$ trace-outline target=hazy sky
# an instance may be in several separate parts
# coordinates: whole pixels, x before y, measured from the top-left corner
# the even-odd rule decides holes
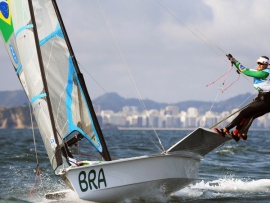
[[[224,93],[220,93],[220,86],[225,88],[238,78],[235,69],[231,71],[223,86],[222,85],[223,79],[209,87],[205,86],[222,75],[231,67],[224,52],[233,54],[244,66],[254,68],[258,57],[262,55],[270,56],[270,0],[108,0],[57,0],[58,4],[77,59],[81,66],[91,98],[95,98],[106,92],[116,92],[125,98],[138,97],[137,90],[143,99],[150,99],[161,102],[175,102],[189,100],[202,100],[209,101],[226,99],[236,95],[248,92],[257,93],[252,86],[252,82],[243,76]],[[0,47],[0,91],[21,89],[2,41]]]

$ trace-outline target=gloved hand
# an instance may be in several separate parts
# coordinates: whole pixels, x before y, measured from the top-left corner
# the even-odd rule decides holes
[[[227,56],[228,60],[229,60],[233,63],[236,63],[238,61],[230,54],[225,55]]]

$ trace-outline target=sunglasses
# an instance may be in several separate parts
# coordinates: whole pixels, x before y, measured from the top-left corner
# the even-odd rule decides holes
[[[256,64],[261,65],[269,65],[266,63],[261,63],[259,62]]]

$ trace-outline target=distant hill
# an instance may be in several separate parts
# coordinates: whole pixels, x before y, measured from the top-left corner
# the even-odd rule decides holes
[[[137,106],[140,112],[142,110],[142,106],[139,100],[135,98],[125,98],[116,93],[107,93],[93,100],[93,105],[99,105],[101,110],[112,110],[116,112],[122,111],[123,106]],[[178,106],[181,110],[186,111],[190,107],[194,107],[198,108],[200,113],[205,113],[203,112],[209,111],[212,105],[212,102],[190,100],[176,103],[162,103],[147,99],[142,101],[148,110],[153,109],[157,109],[159,110],[164,108],[169,105]],[[28,104],[28,100],[23,90],[18,90],[14,91],[0,91],[0,107],[15,107],[22,106]],[[240,104],[242,106],[250,102],[255,95],[253,96],[249,93],[239,95],[223,101],[216,102],[212,110],[212,111],[221,112],[225,110],[229,111],[235,108],[239,108]],[[250,99],[243,103],[241,103],[249,97]]]
[[[93,104],[95,105],[99,105],[102,110],[114,110],[112,111],[117,112],[121,111],[124,106],[135,106],[139,108],[137,109],[141,112],[142,108],[140,101],[138,99],[132,98],[126,99],[122,97],[116,93],[107,93],[93,100]],[[147,109],[158,109],[165,108],[163,107],[170,105],[167,103],[161,103],[150,100],[143,100],[144,103]]]
[[[16,90],[14,91],[0,91],[0,106],[5,107],[20,106],[26,104],[28,104],[28,100],[26,95],[24,91],[22,90]]]
[[[137,106],[139,111],[142,110],[142,106],[139,100],[134,98],[126,99],[122,97],[116,93],[107,93],[93,100],[93,105],[99,105],[101,110],[112,110],[115,112],[121,111],[123,106]],[[180,110],[186,111],[189,107],[197,107],[200,113],[204,113],[210,110],[211,106],[213,105],[212,102],[198,101],[191,100],[175,103],[161,103],[150,100],[143,100],[144,104],[148,110],[152,109],[156,109],[160,110],[170,105],[174,106],[178,106]],[[230,111],[235,108],[238,108],[245,105],[251,101],[255,95],[252,96],[249,92],[223,101],[217,102],[214,105],[212,111],[220,112],[225,111]],[[249,100],[245,101],[247,98],[251,98]],[[243,103],[241,102],[246,101]]]
[[[0,128],[29,128],[32,126],[31,122],[28,102],[27,98],[25,94],[21,89],[17,91],[8,91],[0,92]],[[132,98],[127,99],[122,97],[116,93],[107,93],[93,100],[93,105],[99,105],[101,110],[112,110],[116,112],[122,111],[123,106],[134,106],[138,107],[138,110],[142,110],[141,104],[138,99]],[[182,111],[186,111],[190,107],[194,107],[198,108],[199,112],[202,114],[209,110],[212,106],[212,102],[196,101],[187,101],[175,103],[161,103],[150,100],[142,100],[147,110],[156,109],[158,110],[163,109],[167,106],[171,105],[178,106]],[[219,112],[226,111],[230,111],[235,108],[240,108],[238,107],[243,106],[251,100],[255,95],[253,96],[249,93],[241,95],[223,101],[217,102],[212,109],[212,111]],[[241,102],[245,101],[247,98],[251,98],[249,100],[241,104]],[[34,126],[36,126],[35,120],[33,118]]]

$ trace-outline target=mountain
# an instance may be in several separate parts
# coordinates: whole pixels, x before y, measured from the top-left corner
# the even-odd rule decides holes
[[[32,125],[30,116],[30,112],[27,98],[25,94],[21,89],[17,91],[8,91],[0,92],[0,128],[30,128]],[[147,110],[155,109],[159,110],[163,109],[167,106],[178,106],[181,111],[186,111],[190,107],[194,107],[198,109],[201,114],[205,113],[205,112],[210,110],[217,112],[227,111],[231,111],[232,109],[241,107],[251,101],[254,96],[249,93],[246,93],[223,101],[217,102],[213,105],[212,102],[198,101],[187,101],[175,103],[161,103],[150,100],[142,100]],[[112,110],[116,112],[122,111],[123,106],[136,106],[140,112],[142,109],[141,103],[138,99],[132,98],[127,99],[122,97],[116,93],[107,93],[93,100],[93,104],[99,106],[100,110]],[[36,126],[35,120],[33,117],[34,126]],[[251,98],[242,104],[247,98]],[[212,104],[213,108],[211,110]]]
[[[137,99],[132,98],[126,99],[122,97],[116,93],[107,93],[93,100],[93,105],[99,105],[101,110],[112,110],[115,112],[121,111],[124,106],[136,106],[140,112],[142,108],[141,102]],[[213,104],[212,102],[198,101],[191,100],[175,103],[161,103],[150,100],[142,100],[147,110],[154,109],[159,109],[157,110],[163,109],[167,106],[178,106],[181,111],[186,111],[189,107],[194,107],[198,109],[200,113],[204,113],[209,110]],[[230,111],[233,109],[238,108],[245,105],[250,102],[255,95],[252,96],[250,92],[245,94],[239,95],[223,101],[217,102],[213,105],[212,111],[219,112],[226,111]],[[247,98],[251,98],[247,100]]]
[[[93,104],[99,106],[101,110],[112,110],[116,112],[122,111],[123,106],[136,106],[140,112],[143,108],[139,99],[133,98],[125,98],[116,93],[106,93],[101,96],[93,100]],[[143,102],[147,110],[153,109],[157,109],[159,110],[164,108],[167,106],[178,106],[180,110],[186,111],[189,107],[193,107],[198,108],[199,112],[202,113],[209,111],[212,105],[212,102],[202,101],[198,101],[190,100],[181,102],[173,103],[162,103],[147,99],[141,101]],[[23,90],[18,90],[14,91],[0,91],[0,107],[15,107],[22,106],[28,104],[28,100]],[[235,108],[240,108],[238,107],[246,105],[250,100],[256,96],[249,93],[236,96],[223,101],[216,102],[213,107],[212,111],[221,112],[225,110],[229,111]],[[245,99],[250,98],[246,102],[242,103]]]
[[[22,90],[16,90],[14,91],[0,91],[0,106],[6,107],[19,106],[26,104],[28,104],[28,100],[26,95],[24,91]]]
[[[29,106],[27,105],[23,106],[13,107],[1,107],[0,110],[0,128],[31,128],[32,126],[30,115]],[[33,125],[36,126],[36,123],[34,117],[33,118]]]
[[[138,111],[142,111],[142,106],[139,100],[134,98],[125,99],[116,93],[107,93],[93,100],[93,104],[95,105],[99,105],[101,110],[112,110],[115,112],[123,111],[122,110],[122,108],[125,106],[134,106],[138,107]],[[144,103],[147,109],[159,109],[169,105],[168,103],[160,103],[150,100],[143,100]]]

